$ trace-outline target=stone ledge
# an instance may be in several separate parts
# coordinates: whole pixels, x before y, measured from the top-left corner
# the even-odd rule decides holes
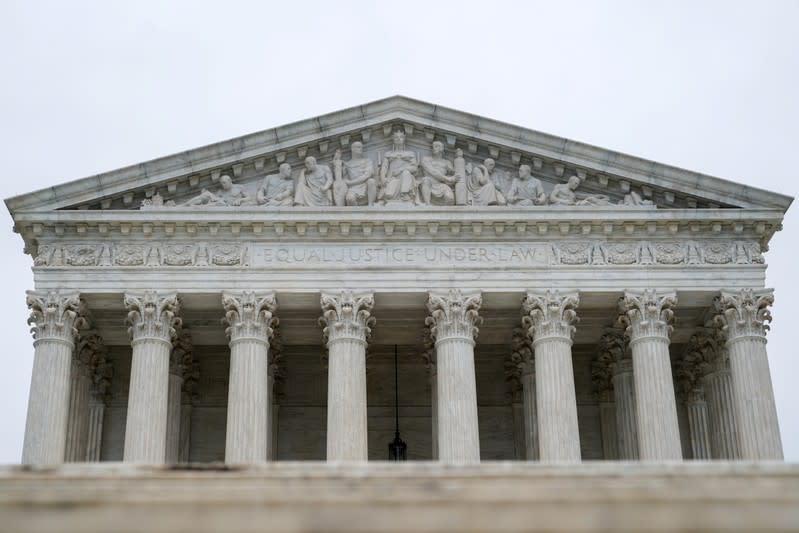
[[[190,465],[183,467],[134,466],[118,463],[30,468],[12,466],[0,467],[0,523],[9,531],[270,531],[715,531],[786,531],[799,529],[799,466],[779,463],[691,463],[653,464],[600,462],[560,467],[521,463],[485,463],[475,466],[446,466],[434,463],[403,463],[335,464],[300,462],[232,468],[221,465]]]

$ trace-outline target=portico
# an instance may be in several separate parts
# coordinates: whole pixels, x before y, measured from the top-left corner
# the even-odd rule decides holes
[[[105,460],[144,463],[224,461],[235,465],[287,460],[367,461],[384,459],[393,433],[393,349],[399,352],[399,411],[410,459],[462,463],[500,459],[562,464],[593,460],[675,461],[701,459],[781,460],[782,453],[765,346],[773,292],[765,287],[765,251],[790,198],[575,143],[556,154],[551,136],[485,120],[479,132],[465,127],[469,115],[398,97],[329,115],[322,135],[311,120],[281,129],[281,141],[256,135],[194,152],[191,168],[178,156],[103,175],[99,189],[90,178],[6,201],[34,262],[34,290],[30,292],[35,358],[23,461],[32,464]]]

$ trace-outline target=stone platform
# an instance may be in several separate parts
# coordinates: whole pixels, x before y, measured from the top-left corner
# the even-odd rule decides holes
[[[218,465],[190,465],[167,467],[134,466],[118,463],[69,465],[52,468],[9,466],[0,468],[0,530],[50,532],[190,531],[194,533],[217,531],[322,531],[326,532],[411,531],[507,532],[512,531],[799,531],[799,466],[779,463],[681,463],[650,465],[638,463],[601,462],[559,467],[525,463],[484,463],[466,468],[421,462],[399,464],[379,463],[375,464],[280,463],[240,468]]]

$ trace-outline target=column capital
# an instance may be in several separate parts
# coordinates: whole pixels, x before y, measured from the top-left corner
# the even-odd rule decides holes
[[[183,378],[187,371],[193,360],[193,348],[191,334],[189,328],[181,327],[174,340],[172,350],[170,356],[170,374]]]
[[[326,292],[321,294],[320,301],[322,312],[319,322],[323,329],[324,343],[327,345],[332,342],[345,339],[352,340],[366,344],[371,336],[371,328],[376,324],[376,319],[370,315],[374,304],[374,297],[373,292],[345,290],[338,292]]]
[[[534,353],[531,341],[524,328],[517,327],[512,330],[511,351],[510,360],[517,368],[519,378],[524,375],[535,373],[535,364]]]
[[[613,377],[628,360],[626,346],[623,331],[617,328],[606,328],[600,338],[597,348],[597,353],[592,363],[591,378],[600,401],[613,401],[614,396],[613,385]]]
[[[715,366],[717,354],[713,332],[702,328],[691,336],[681,358],[674,364],[674,377],[678,388],[678,392],[685,401],[690,403],[704,401],[703,377]]]
[[[477,291],[465,293],[459,289],[451,289],[447,291],[432,291],[428,292],[427,309],[430,314],[424,322],[430,327],[431,335],[437,344],[446,340],[455,339],[463,339],[473,344],[483,320],[478,314],[482,303],[482,294]]]
[[[525,314],[522,319],[522,323],[528,334],[533,340],[534,345],[540,341],[553,338],[567,340],[570,344],[576,329],[575,324],[579,321],[576,310],[579,304],[579,294],[575,291],[547,290],[543,292],[528,291],[523,303],[523,309]]]
[[[272,316],[277,309],[277,303],[273,292],[242,291],[244,292],[224,292],[222,296],[222,304],[225,311],[223,323],[228,325],[225,331],[231,344],[244,340],[258,341],[268,345],[273,337],[274,329],[278,323],[278,319]]]
[[[422,349],[421,356],[429,375],[433,376],[437,374],[436,361],[436,356],[435,343],[429,326],[425,326],[423,330],[422,341]]]
[[[62,342],[74,347],[79,329],[86,326],[86,321],[81,315],[83,304],[78,293],[62,293],[58,291],[26,291],[26,302],[31,312],[28,322],[29,326],[33,324],[30,330],[35,343],[42,340],[52,340]]]
[[[769,307],[774,303],[773,289],[742,289],[740,290],[722,290],[720,295],[714,302],[717,313],[714,319],[728,342],[747,337],[760,339],[765,342],[766,333],[770,328],[769,323],[772,319]]]
[[[176,316],[180,309],[180,305],[176,293],[159,293],[155,291],[145,291],[141,293],[124,293],[124,304],[128,311],[126,322],[128,326],[128,333],[133,343],[146,339],[162,341],[170,345],[181,323],[180,318]]]
[[[626,333],[630,338],[631,343],[648,338],[658,338],[668,340],[672,330],[673,312],[671,308],[677,303],[676,293],[672,291],[658,291],[654,289],[627,290],[619,302],[620,321],[626,328]]]

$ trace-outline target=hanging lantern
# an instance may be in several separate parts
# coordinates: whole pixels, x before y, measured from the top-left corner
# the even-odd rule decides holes
[[[390,461],[403,461],[407,460],[407,444],[400,438],[399,425],[398,398],[398,356],[397,345],[395,345],[394,356],[395,384],[395,437],[393,441],[388,444]]]

